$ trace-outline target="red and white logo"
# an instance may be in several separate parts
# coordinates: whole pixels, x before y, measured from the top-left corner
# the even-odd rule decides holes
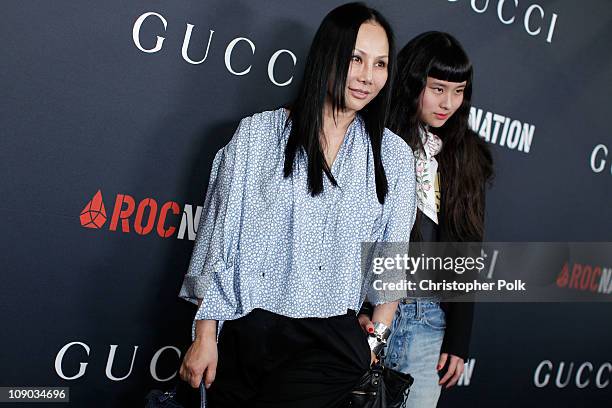
[[[137,202],[133,196],[126,194],[117,194],[108,229],[112,231],[120,231],[126,233],[134,232],[140,235],[147,235],[154,230],[162,239],[174,236],[179,239],[184,239],[186,234],[189,240],[195,240],[202,207],[189,204],[184,205],[182,211],[178,203],[174,201],[168,201],[160,205],[154,198],[147,197]],[[80,215],[81,226],[88,228],[101,229],[107,220],[106,212],[101,190],[98,190],[82,211]]]
[[[562,268],[561,272],[557,275],[556,283],[559,288],[565,288],[582,291],[587,291],[605,294],[612,294],[612,268],[603,267],[600,265],[594,265],[575,263],[570,265],[567,261]]]

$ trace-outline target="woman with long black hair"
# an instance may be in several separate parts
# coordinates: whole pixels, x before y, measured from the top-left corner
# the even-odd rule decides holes
[[[414,150],[416,165],[417,193],[417,215],[410,241],[445,242],[482,242],[484,231],[485,187],[492,177],[492,159],[486,143],[467,127],[472,93],[473,71],[472,64],[460,43],[452,35],[441,32],[426,32],[409,41],[398,54],[398,75],[394,85],[388,127],[403,138]],[[402,298],[395,315],[384,362],[391,367],[411,374],[415,379],[406,403],[409,408],[427,408],[436,407],[442,385],[447,388],[456,384],[463,371],[471,334],[473,314],[473,303],[459,303],[441,302],[435,298]],[[360,315],[360,322],[366,330],[372,326],[366,315]]]
[[[324,19],[315,35],[305,66],[305,73],[296,100],[288,107],[256,114],[242,120],[230,143],[216,154],[192,258],[179,296],[199,305],[194,322],[193,343],[186,354],[180,370],[181,378],[206,392],[210,407],[334,407],[343,403],[354,385],[367,370],[373,357],[356,315],[366,293],[376,305],[373,320],[390,326],[397,304],[397,297],[369,289],[370,276],[361,274],[360,242],[366,241],[408,241],[416,212],[415,177],[413,152],[401,138],[384,128],[394,68],[393,34],[386,20],[376,11],[357,2],[334,8]]]

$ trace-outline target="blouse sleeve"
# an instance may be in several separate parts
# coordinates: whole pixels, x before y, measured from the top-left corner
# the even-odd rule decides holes
[[[242,159],[247,151],[251,118],[245,118],[241,122],[230,142],[216,154],[212,166],[209,183],[189,266],[178,296],[197,305],[197,299],[203,299],[202,306],[206,303],[218,311],[220,317],[231,318],[239,306],[239,292],[235,289],[234,258],[236,254],[246,178],[246,158]]]
[[[403,254],[408,252],[408,246],[410,235],[416,216],[416,181],[414,163],[414,156],[412,150],[405,142],[401,141],[398,145],[394,146],[393,167],[396,175],[394,185],[390,185],[383,212],[385,216],[386,222],[380,243],[375,250],[377,257],[393,257],[397,254]],[[406,296],[406,290],[380,289],[381,285],[377,285],[379,289],[375,289],[372,283],[368,287],[367,300],[374,305],[396,301]],[[398,283],[405,279],[406,275],[404,270],[386,270],[380,275],[374,275],[373,280],[379,279],[384,283]]]

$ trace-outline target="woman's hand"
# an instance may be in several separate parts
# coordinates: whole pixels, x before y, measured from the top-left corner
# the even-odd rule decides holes
[[[449,388],[456,384],[464,370],[464,360],[457,356],[450,354],[450,361],[448,364],[448,368],[444,376],[439,380],[439,385],[445,386],[445,388]],[[449,355],[448,353],[441,353],[438,364],[436,368],[438,372],[446,365]]]
[[[217,345],[216,338],[217,322],[213,320],[196,320],[196,338],[185,355],[179,371],[180,377],[194,388],[199,387],[203,377],[205,382],[205,387],[209,388],[215,378],[218,359]]]
[[[366,333],[370,334],[374,332],[374,324],[366,314],[360,314],[358,318],[360,324],[362,328]]]
[[[204,375],[205,387],[209,388],[215,378],[218,359],[217,346],[215,339],[206,338],[201,340],[196,339],[192,344],[186,353],[179,371],[180,377],[194,388],[198,388]]]
[[[366,314],[362,314],[361,316],[360,314],[358,319],[361,326],[365,332],[369,334],[374,332],[374,326],[372,322]],[[378,357],[371,350],[371,365],[378,361]]]

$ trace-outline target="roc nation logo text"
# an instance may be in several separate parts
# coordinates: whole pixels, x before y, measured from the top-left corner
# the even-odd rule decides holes
[[[158,236],[165,238],[176,236],[176,238],[194,240],[196,236],[197,228],[202,210],[202,206],[194,206],[190,204],[185,204],[182,210],[177,202],[169,201],[160,205],[155,199],[147,197],[137,202],[133,196],[126,194],[117,194],[114,199],[114,204],[110,221],[107,228],[111,231],[129,233],[133,232],[140,235],[148,235],[154,231]],[[98,190],[81,212],[80,217],[81,225],[86,228],[102,229],[107,220],[105,207],[101,190]]]
[[[582,291],[586,291],[595,292],[608,295],[612,293],[612,268],[608,268],[597,265],[582,264],[578,263],[569,264],[566,262],[563,267],[557,278],[556,283],[558,287]]]
[[[535,127],[533,124],[525,123],[497,113],[487,111],[471,106],[468,122],[471,129],[487,142],[508,148],[529,154],[534,137]]]

